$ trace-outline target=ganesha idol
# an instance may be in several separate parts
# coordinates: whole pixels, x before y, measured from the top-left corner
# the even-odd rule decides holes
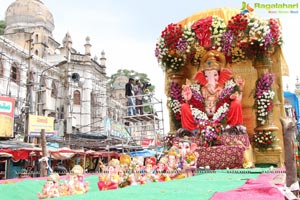
[[[60,178],[58,174],[54,173],[48,176],[47,181],[44,185],[42,191],[42,193],[38,193],[38,198],[41,199],[52,198],[59,197],[60,196],[59,189],[59,182]]]
[[[84,181],[84,175],[83,177],[84,171],[84,169],[79,165],[75,165],[72,169],[70,174],[69,175],[69,183],[68,181],[69,189],[68,187],[70,195],[75,194],[80,194],[85,193],[88,191],[89,187],[89,183]]]
[[[146,157],[145,163],[145,167],[143,176],[142,176],[139,181],[141,185],[142,184],[143,184],[151,182],[155,182],[157,179],[156,174],[156,170],[155,172],[157,165],[156,167],[157,161],[158,160],[154,157],[148,157],[147,159]]]
[[[178,169],[182,172],[180,173],[186,177],[187,177],[195,175],[195,174],[197,167],[197,160],[199,156],[200,155],[196,152],[197,148],[197,144],[190,141],[188,137],[184,137],[179,140],[177,144],[174,144],[173,148],[176,147],[178,148],[179,152],[179,156]]]
[[[103,190],[111,190],[118,189],[119,185],[119,178],[120,180],[119,173],[120,161],[117,159],[114,159],[110,160],[106,169],[103,173],[98,176],[99,179],[98,184],[98,189],[102,191]]]
[[[202,125],[206,125],[212,123],[220,123],[225,121],[227,125],[231,127],[243,124],[241,100],[243,87],[245,82],[239,77],[234,80],[232,73],[229,69],[225,67],[226,63],[225,57],[221,52],[214,50],[210,50],[202,57],[200,66],[201,70],[196,73],[193,79],[195,83],[193,84],[188,79],[186,84],[183,87],[183,91],[184,102],[181,106],[181,117],[182,127],[191,131],[196,131]]]

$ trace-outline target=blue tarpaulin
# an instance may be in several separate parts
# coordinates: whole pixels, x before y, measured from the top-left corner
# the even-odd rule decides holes
[[[140,151],[130,152],[130,156],[133,157],[140,157],[138,156],[143,157],[149,157],[154,156],[158,154],[161,154],[161,152],[159,152],[151,150],[144,150]]]

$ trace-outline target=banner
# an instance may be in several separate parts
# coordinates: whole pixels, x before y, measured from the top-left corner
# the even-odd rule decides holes
[[[0,96],[0,137],[13,137],[14,117],[14,113],[15,99],[8,97],[4,97]]]
[[[40,133],[43,128],[45,130],[46,136],[52,135],[55,133],[54,130],[54,118],[52,117],[39,116],[33,115],[29,115],[29,128],[28,133],[29,131],[29,136],[40,136]]]
[[[115,121],[111,121],[111,135],[116,136],[122,138],[130,138],[129,131],[125,129],[125,126],[121,123]]]
[[[116,137],[125,138],[130,138],[130,130],[127,130],[123,124],[119,122],[114,121],[107,117],[105,117],[105,123],[104,128],[107,135],[116,136]]]

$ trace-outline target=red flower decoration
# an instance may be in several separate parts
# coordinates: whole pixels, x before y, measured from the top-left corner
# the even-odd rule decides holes
[[[183,32],[181,24],[175,24],[171,23],[165,28],[161,35],[161,37],[165,39],[165,47],[168,48],[169,48],[169,53],[171,54],[175,54],[175,52],[176,46],[179,40],[182,36]]]
[[[276,19],[272,19],[272,17],[269,21],[270,30],[273,38],[273,44],[274,46],[278,45],[279,42],[281,42],[281,33],[280,26],[277,20]]]
[[[211,45],[211,39],[210,41],[211,34],[211,30],[210,30],[212,23],[212,16],[209,16],[209,17],[202,19],[199,20],[193,24],[191,28],[195,33],[198,40],[199,45],[204,47],[209,48]]]
[[[245,32],[247,28],[248,24],[248,15],[238,14],[234,16],[228,21],[228,25],[227,27],[228,31],[231,31],[234,37],[234,41],[237,45],[239,47],[245,45],[241,42],[244,36],[245,36]]]

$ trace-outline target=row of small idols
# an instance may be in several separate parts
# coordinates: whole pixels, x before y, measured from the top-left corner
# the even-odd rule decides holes
[[[113,159],[109,161],[107,165],[105,165],[99,162],[100,173],[98,175],[98,182],[97,184],[100,191],[105,190],[111,190],[121,188],[132,185],[140,185],[152,182],[160,182],[183,178],[195,175],[196,173],[196,165],[198,156],[196,152],[187,153],[184,157],[180,155],[180,152],[175,148],[171,148],[168,152],[157,161],[156,157],[148,157],[143,161],[135,157],[131,158],[130,156],[125,154],[121,155],[119,159]],[[47,181],[44,185],[41,193],[38,193],[38,199],[52,198],[77,194],[82,194],[88,192],[90,183],[84,180],[84,169],[79,165],[75,165],[71,171],[67,176],[67,179],[62,182],[60,180],[60,176],[56,173],[49,174]]]

